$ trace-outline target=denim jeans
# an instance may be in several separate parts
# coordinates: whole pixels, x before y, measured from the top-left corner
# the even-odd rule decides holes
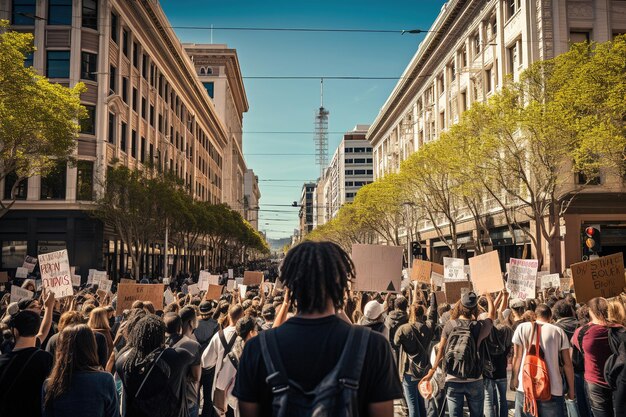
[[[404,393],[405,398],[408,406],[409,417],[426,417],[426,412],[425,405],[423,397],[419,394],[418,389],[418,385],[420,380],[409,375],[405,374],[402,382]]]
[[[447,391],[446,395],[448,412],[449,417],[463,417],[463,409],[464,401],[466,398],[471,417],[483,417],[484,399],[485,393],[483,380],[471,382],[446,382]]]
[[[506,397],[507,389],[507,378],[493,380],[495,379],[484,378],[484,385],[485,392],[484,403],[484,413],[485,417],[508,417],[508,405]]]
[[[591,417],[591,412],[587,398],[587,394],[585,386],[584,373],[575,373],[574,376],[575,393],[578,410],[579,417]]]
[[[196,404],[192,406],[188,406],[188,416],[191,417],[199,417],[199,405]]]
[[[553,396],[549,401],[537,401],[537,416],[534,417],[564,417],[565,411],[564,396]],[[515,417],[533,417],[531,414],[523,411],[525,398],[524,393],[516,390],[515,405]]]
[[[586,382],[586,385],[589,403],[593,417],[614,417],[613,402],[613,392],[610,388],[594,383]]]

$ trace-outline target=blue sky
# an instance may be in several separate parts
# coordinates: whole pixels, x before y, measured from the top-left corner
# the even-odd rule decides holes
[[[298,209],[274,205],[287,205],[299,199],[302,183],[317,178],[320,169],[315,165],[313,134],[315,112],[320,104],[320,80],[270,80],[244,79],[250,110],[244,116],[244,153],[248,165],[258,176],[262,195],[259,226],[270,238],[289,237],[298,223]],[[213,41],[237,49],[243,76],[345,76],[400,77],[424,36],[371,33],[326,33],[258,32],[213,30]],[[290,27],[397,30],[408,29],[429,29],[445,0],[333,0],[306,1],[260,0],[161,0],[161,5],[173,26],[232,27]],[[349,131],[357,124],[371,124],[395,85],[396,80],[325,80],[324,85],[324,105],[329,111],[329,157],[342,139],[342,132]],[[175,29],[182,42],[210,43],[212,37],[209,30]],[[308,134],[258,134],[269,131],[304,131]],[[261,154],[302,154],[285,156]]]

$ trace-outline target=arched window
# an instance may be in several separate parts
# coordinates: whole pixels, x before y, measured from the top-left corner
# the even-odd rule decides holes
[[[207,76],[208,75],[212,75],[213,73],[213,69],[209,67],[208,67],[206,71]]]
[[[206,68],[201,67],[200,70],[200,75],[204,75],[206,74],[205,69]]]

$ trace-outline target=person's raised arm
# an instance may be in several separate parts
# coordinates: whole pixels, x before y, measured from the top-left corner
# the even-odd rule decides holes
[[[290,306],[290,292],[288,288],[285,288],[283,304],[281,306],[276,316],[272,327],[275,328],[283,324],[287,320],[287,316]]]
[[[491,294],[492,293],[486,292],[484,295],[487,300],[488,306],[488,312],[487,310],[488,318],[493,322],[495,322],[496,314],[496,310],[494,304],[493,298]]]
[[[433,290],[430,295],[430,307],[429,312],[426,320],[431,322],[433,327],[437,324],[438,318],[438,306],[435,292]]]
[[[55,303],[55,296],[53,292],[44,290],[45,297],[44,306],[44,316],[42,321],[40,327],[37,338],[41,344],[46,339],[51,328],[53,315],[53,311]]]

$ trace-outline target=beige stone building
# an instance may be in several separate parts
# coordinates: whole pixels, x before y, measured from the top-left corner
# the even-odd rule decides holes
[[[437,139],[440,133],[459,121],[459,116],[475,102],[484,100],[501,87],[507,76],[517,80],[522,71],[534,62],[554,57],[568,50],[570,43],[589,40],[600,42],[611,40],[615,35],[626,33],[626,0],[450,0],[444,6],[366,135],[374,149],[374,178],[399,170],[401,162],[427,142]],[[561,248],[551,255],[544,241],[545,254],[559,258],[561,266],[582,260],[583,252],[581,234],[586,226],[595,225],[602,230],[603,255],[626,250],[626,202],[623,181],[603,174],[599,184],[587,187],[574,201],[563,218],[560,230]],[[485,201],[484,213],[490,217],[492,243],[500,252],[501,260],[522,255],[524,245],[529,245],[521,233],[513,237],[506,228],[495,201]],[[432,224],[425,221],[422,225],[423,244],[429,257],[439,261],[449,250],[437,237]],[[459,241],[464,256],[472,256],[475,241],[478,237],[468,214],[468,221],[460,226]],[[578,178],[572,174],[567,182],[576,190]],[[533,226],[528,221],[522,226],[533,230]]]
[[[179,41],[157,1],[98,0],[0,0],[0,18],[10,20],[14,30],[34,33],[36,51],[26,62],[55,82],[71,86],[83,81],[88,90],[81,98],[89,113],[89,119],[83,122],[76,149],[77,166],[63,165],[45,178],[33,177],[19,190],[18,201],[10,212],[0,220],[1,268],[16,268],[26,254],[32,255],[64,247],[69,250],[71,264],[77,266],[80,274],[86,275],[89,268],[106,268],[111,271],[125,271],[131,267],[123,246],[112,232],[90,217],[87,210],[105,179],[106,169],[115,159],[132,168],[151,163],[176,174],[189,188],[194,198],[212,203],[242,197],[244,189],[231,190],[233,179],[230,164],[225,174],[226,162],[232,164],[233,149],[241,149],[241,115],[248,107],[241,89],[235,89],[237,111],[219,109],[209,96],[205,87],[197,77],[194,65]],[[154,242],[142,268],[145,273],[162,271],[162,243]],[[191,265],[197,267],[202,258],[201,253],[189,253]],[[4,199],[10,184],[10,177],[0,188]],[[221,112],[236,120],[221,120]],[[238,77],[238,70],[227,77]],[[232,57],[223,61],[227,67]]]

